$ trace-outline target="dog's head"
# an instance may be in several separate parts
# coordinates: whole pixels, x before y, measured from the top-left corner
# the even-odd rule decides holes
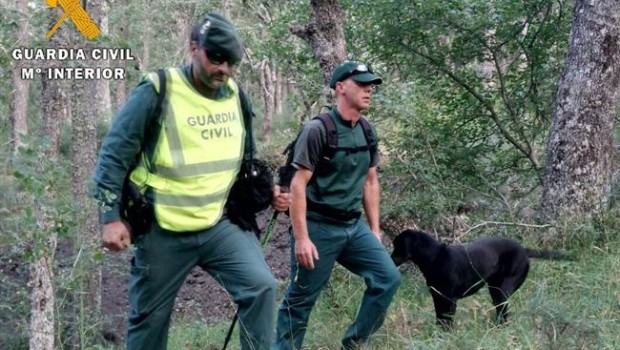
[[[393,250],[391,257],[397,267],[408,261],[413,261],[415,264],[420,257],[435,250],[434,248],[440,243],[427,233],[420,231],[407,229],[394,238],[393,243]]]
[[[413,259],[414,252],[412,248],[417,244],[418,235],[415,235],[416,231],[410,230],[405,230],[395,237],[393,241],[393,251],[391,257],[397,267],[408,261]]]

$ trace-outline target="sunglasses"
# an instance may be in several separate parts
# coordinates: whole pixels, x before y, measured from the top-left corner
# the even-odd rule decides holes
[[[365,73],[369,73],[374,74],[374,73],[370,66],[369,66],[365,64],[358,64],[358,65],[349,70],[339,81],[343,81],[355,75]]]
[[[205,52],[206,56],[211,63],[215,65],[221,65],[227,62],[229,66],[233,67],[234,66],[240,61],[236,60],[235,60],[229,57],[227,57],[217,52],[211,51],[209,51],[205,49]]]

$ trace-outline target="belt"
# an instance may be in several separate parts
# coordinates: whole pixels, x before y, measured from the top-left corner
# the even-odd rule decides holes
[[[314,212],[331,219],[338,221],[349,221],[354,219],[358,219],[361,215],[361,211],[346,211],[338,209],[319,203],[308,200],[307,203],[307,209]]]

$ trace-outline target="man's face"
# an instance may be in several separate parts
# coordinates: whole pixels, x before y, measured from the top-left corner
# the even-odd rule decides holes
[[[216,90],[220,87],[226,84],[232,72],[234,65],[235,64],[212,52],[208,52],[200,45],[193,43],[192,46],[192,52],[194,71],[193,73],[195,82],[200,84],[210,90]]]
[[[359,110],[367,110],[370,106],[372,93],[375,85],[371,83],[363,83],[357,82],[350,78],[336,84],[339,89],[345,100],[352,108]]]

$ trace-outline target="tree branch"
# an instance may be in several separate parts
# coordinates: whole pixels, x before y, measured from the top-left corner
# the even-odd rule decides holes
[[[463,88],[481,103],[481,104],[488,113],[489,118],[491,118],[502,135],[521,152],[524,154],[536,170],[540,169],[537,159],[534,158],[532,152],[528,151],[527,147],[523,145],[516,139],[515,139],[501,122],[499,117],[493,106],[470,85],[457,75],[446,68],[431,56],[420,51],[402,42],[400,44],[417,55],[427,60],[434,65],[435,68],[447,76]]]
[[[555,225],[549,224],[538,225],[534,224],[530,224],[510,222],[509,222],[486,221],[478,224],[471,227],[467,230],[461,235],[458,237],[460,238],[466,235],[470,232],[480,227],[489,225],[504,226],[517,226],[533,228],[548,228],[555,227]]]

